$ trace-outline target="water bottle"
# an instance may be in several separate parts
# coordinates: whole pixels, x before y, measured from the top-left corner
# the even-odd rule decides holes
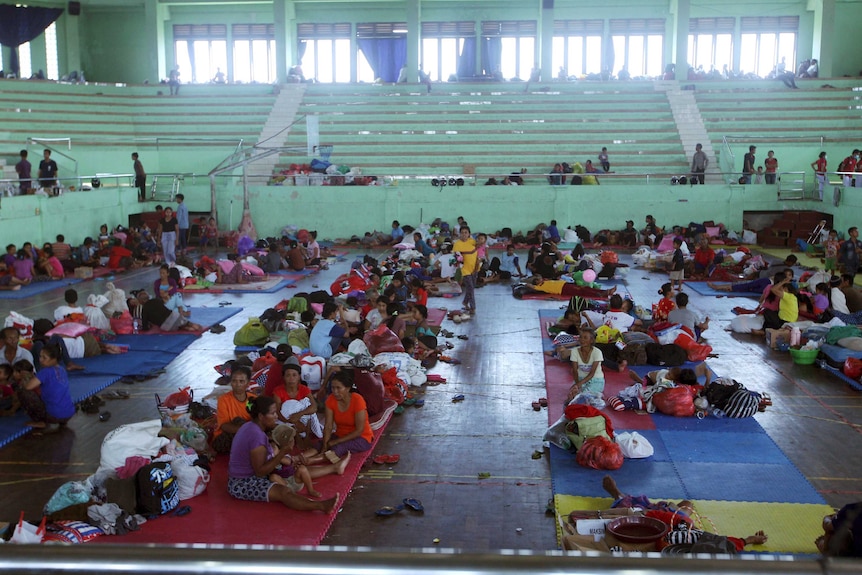
[[[139,323],[137,318],[134,318],[133,321],[133,332],[134,334],[138,334],[139,332]]]
[[[710,408],[710,414],[715,417],[718,418],[722,418],[726,417],[726,415],[724,411],[719,408],[713,406],[713,407]]]
[[[791,329],[790,340],[790,347],[798,347],[801,342],[801,331],[798,327],[794,327]]]

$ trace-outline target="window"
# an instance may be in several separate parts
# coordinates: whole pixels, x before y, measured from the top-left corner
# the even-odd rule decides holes
[[[350,81],[350,38],[352,27],[351,23],[340,23],[336,24],[299,24],[298,29],[298,35],[300,43],[301,64],[304,76],[325,83]]]
[[[624,65],[631,77],[646,76],[656,77],[661,75],[663,71],[663,37],[665,22],[661,19],[640,19],[636,20],[610,20],[610,31],[612,36],[613,56],[613,66],[612,73],[616,74]]]
[[[57,44],[56,23],[52,23],[45,31],[46,55],[46,76],[48,79],[57,80],[60,78],[59,72],[58,59]]]
[[[33,74],[30,48],[30,44],[29,42],[22,44],[18,47],[19,68],[19,77],[24,79],[29,78]]]
[[[461,21],[457,22],[422,22],[422,44],[421,63],[423,71],[429,74],[432,81],[446,81],[453,75],[457,76],[459,57],[464,48],[465,38],[475,38],[475,23],[471,21]]]
[[[272,83],[276,81],[276,53],[274,24],[236,24],[232,26],[233,50],[233,81],[245,83]],[[215,75],[214,71],[210,77]]]
[[[499,61],[499,71],[505,79],[518,78],[522,80],[528,80],[533,68],[538,66],[535,53],[537,30],[536,21],[482,21],[482,37],[486,39],[499,38],[499,54],[488,54],[483,56],[483,61],[492,67]],[[497,49],[494,42],[485,42],[482,48],[492,51]],[[485,74],[494,74],[498,70],[486,69]]]
[[[798,31],[798,16],[783,16],[781,17],[743,17],[740,21],[741,39],[740,72],[753,72],[759,76],[766,77],[773,71],[778,63],[784,58],[787,71],[795,72],[796,56],[796,43]]]
[[[733,35],[735,24],[735,18],[729,17],[722,18],[701,18],[689,19],[688,51],[690,64],[695,68],[702,68],[704,72],[717,71],[723,73],[725,66],[728,70],[732,70],[733,52]]]
[[[219,69],[223,72],[228,69],[227,62],[227,31],[225,25],[177,25],[173,26],[174,35],[175,63],[179,68],[182,81],[196,83],[205,83],[211,81]]]
[[[552,65],[558,76],[561,68],[566,76],[579,76],[601,72],[603,20],[570,20],[568,21],[555,21],[552,54]]]
[[[372,23],[356,23],[356,37],[360,48],[357,52],[357,81],[371,83],[375,81],[378,77],[363,50],[363,46],[374,51],[380,50],[375,56],[379,58],[378,65],[381,70],[388,70],[392,77],[388,79],[386,71],[382,74],[384,80],[394,82],[397,78],[401,66],[404,62],[403,52],[399,57],[400,48],[406,50],[406,42],[407,26],[406,22],[374,22]]]

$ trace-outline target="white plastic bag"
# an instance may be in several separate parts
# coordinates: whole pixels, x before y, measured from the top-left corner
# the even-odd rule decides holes
[[[44,516],[38,527],[24,521],[24,512],[22,511],[17,525],[9,542],[17,544],[36,544],[41,543],[45,534],[45,526],[46,520]]]
[[[110,432],[104,439],[101,446],[101,457],[100,466],[112,470],[123,466],[128,457],[138,455],[151,458],[157,455],[162,448],[170,441],[166,438],[157,436],[162,427],[162,423],[159,419],[155,419],[121,426]]]
[[[90,294],[87,299],[87,306],[83,309],[88,323],[91,327],[101,330],[110,330],[111,328],[109,320],[101,309],[110,302],[106,296],[99,294]]]
[[[629,432],[618,433],[615,438],[617,443],[620,447],[624,458],[645,458],[654,455],[654,448],[645,437],[635,431]]]
[[[733,317],[730,324],[731,330],[735,333],[742,333],[749,334],[754,330],[759,330],[763,329],[764,321],[764,316],[757,314],[744,314]]]
[[[4,327],[13,327],[19,330],[21,340],[22,339],[32,339],[33,333],[34,320],[31,319],[15,311],[10,311],[5,320]]]
[[[210,473],[206,470],[196,465],[189,465],[182,461],[176,461],[172,463],[172,471],[178,482],[178,496],[180,501],[185,501],[203,493],[205,491],[210,480]]]
[[[665,345],[674,343],[676,339],[680,334],[684,333],[681,324],[676,324],[672,326],[660,331],[655,334],[659,344]]]
[[[543,441],[552,443],[560,448],[569,451],[572,447],[571,442],[566,435],[566,425],[569,421],[565,416],[561,416],[555,423],[548,428],[543,437]]]
[[[742,238],[741,239],[741,243],[746,244],[757,244],[757,235],[755,231],[749,230],[743,230]]]
[[[126,300],[126,295],[124,290],[116,288],[112,282],[107,282],[105,286],[107,290],[104,295],[108,298],[108,303],[102,307],[102,311],[106,316],[110,318],[116,313],[121,313],[124,311],[128,311]]]

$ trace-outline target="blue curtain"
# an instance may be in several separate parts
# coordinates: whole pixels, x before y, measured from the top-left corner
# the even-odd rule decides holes
[[[502,39],[498,37],[487,37],[483,39],[481,60],[482,62],[483,74],[490,75],[500,70],[501,66]]]
[[[11,72],[17,76],[20,72],[18,57],[18,46],[36,38],[63,13],[63,8],[21,7],[7,4],[0,4],[0,44],[11,47]]]
[[[476,38],[465,38],[464,41],[461,54],[459,56],[457,66],[457,75],[459,79],[473,77],[476,75]]]
[[[406,38],[358,38],[359,47],[375,74],[375,79],[379,78],[386,82],[396,82],[401,68],[406,62]]]
[[[299,40],[297,46],[297,51],[296,60],[295,64],[301,65],[307,48],[307,41]]]

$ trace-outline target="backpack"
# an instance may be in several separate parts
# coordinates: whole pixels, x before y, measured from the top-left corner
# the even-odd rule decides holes
[[[730,395],[722,409],[728,418],[745,418],[750,417],[757,413],[761,398],[760,394],[751,392],[743,388],[735,391]]]
[[[586,440],[595,437],[600,436],[610,440],[610,438],[606,430],[606,421],[604,417],[599,415],[591,417],[579,417],[567,423],[566,428],[566,435],[570,441],[575,451],[579,450]]]
[[[736,391],[743,389],[743,386],[734,380],[729,381],[733,383],[724,384],[721,379],[709,383],[705,388],[704,394],[709,404],[720,409],[725,410],[726,404]]]
[[[664,345],[656,343],[645,344],[645,350],[647,357],[647,362],[652,365],[666,367],[679,366],[684,364],[688,359],[686,351],[680,347],[674,344],[668,344]]]
[[[246,324],[239,329],[234,335],[234,345],[239,346],[260,346],[266,343],[269,339],[269,332],[259,318],[249,318]]]
[[[171,463],[166,462],[150,463],[136,472],[138,512],[144,515],[159,515],[167,513],[176,508],[179,503],[179,493],[178,484],[173,474]]]

